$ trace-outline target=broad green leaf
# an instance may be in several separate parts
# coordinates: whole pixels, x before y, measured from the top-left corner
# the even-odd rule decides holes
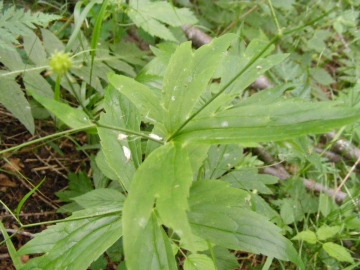
[[[237,145],[222,145],[218,146],[211,146],[208,153],[208,157],[205,163],[205,172],[204,179],[216,179],[221,176],[225,173],[229,171],[234,167],[242,160],[243,156],[243,148]]]
[[[48,61],[45,50],[40,40],[35,34],[34,32],[30,31],[29,34],[23,37],[24,43],[24,49],[26,53],[29,58],[34,64],[38,66],[45,65],[49,62]]]
[[[93,129],[95,126],[89,118],[86,113],[80,110],[73,108],[66,104],[62,103],[56,101],[39,95],[33,91],[27,91],[40,103],[62,121],[67,125],[72,128],[77,129],[83,128],[84,129]]]
[[[209,146],[207,145],[187,145],[186,148],[188,152],[190,161],[191,163],[192,170],[194,175],[196,175],[196,174],[203,163],[203,162],[205,159],[208,152]]]
[[[189,250],[190,252],[194,253],[202,251],[205,251],[209,249],[209,246],[207,241],[206,241],[202,238],[198,236],[194,235],[192,235],[193,243],[194,244],[193,247],[189,247],[186,243],[183,243],[183,241],[180,241],[179,247],[183,249]]]
[[[185,120],[189,118],[194,107],[213,75],[224,53],[236,35],[228,34],[219,38],[215,38],[211,43],[203,46],[193,53],[191,47],[191,43],[187,42],[180,45],[170,59],[163,81],[163,92],[161,105],[169,112],[164,118],[165,126],[169,134],[172,134]]]
[[[129,189],[131,179],[132,179],[136,169],[141,164],[141,149],[140,140],[130,134],[126,134],[123,132],[109,128],[100,127],[98,127],[98,132],[101,142],[103,154],[108,165],[112,170],[112,174],[116,174],[118,180],[127,191]],[[99,124],[101,125],[112,126],[115,128],[123,128],[139,132],[140,126],[140,119],[137,111],[134,105],[124,96],[111,86],[106,88],[104,107],[105,113],[101,113]],[[124,151],[124,147],[128,148],[131,152],[131,158],[129,161]],[[119,140],[119,134],[129,135],[128,139]]]
[[[155,213],[152,213],[150,218],[143,231],[139,237],[132,239],[134,245],[142,248],[136,251],[136,253],[128,254],[125,243],[125,254],[127,269],[130,270],[144,269],[151,270],[167,269],[172,270],[176,270],[177,268],[174,254],[169,240],[167,235],[157,219]]]
[[[217,270],[223,270],[236,269],[239,265],[236,258],[234,253],[229,251],[229,250],[220,246],[215,246],[212,251],[213,251],[217,268]],[[211,257],[210,252],[206,250],[205,254],[206,254],[210,257]]]
[[[187,255],[183,268],[185,270],[215,270],[214,262],[207,256],[203,254],[192,254],[188,256]]]
[[[265,194],[272,194],[272,192],[266,185],[278,183],[278,179],[272,176],[263,174],[259,174],[256,168],[244,167],[239,169],[232,171],[220,179],[229,183],[234,187],[249,190],[253,190]]]
[[[337,206],[337,205],[333,198],[332,198],[326,194],[321,193],[320,195],[319,193],[319,209],[321,213],[324,217],[326,217],[334,210],[336,210]]]
[[[24,270],[29,269],[33,270],[70,269],[84,270],[114,243],[122,236],[122,224],[120,214],[104,214],[109,213],[109,208],[92,208],[85,212],[81,212],[91,216],[91,213],[100,213],[105,216],[89,217],[71,221],[69,220],[49,227],[21,248],[18,252],[19,255],[39,253],[46,253],[42,256],[33,259],[20,269]],[[78,215],[74,215],[68,219],[82,217],[79,210]]]
[[[148,121],[154,124],[161,122],[164,114],[164,111],[155,95],[154,95],[152,91],[145,86],[137,82],[133,79],[124,76],[113,74],[108,74],[108,79],[111,84],[118,90],[134,103],[134,104],[140,112],[146,121]]]
[[[63,45],[62,41],[57,38],[51,31],[42,28],[41,31],[42,36],[43,40],[44,47],[48,54],[51,54],[55,52],[56,51],[63,51],[65,50],[65,46]]]
[[[248,192],[238,189],[230,187],[230,184],[222,181],[214,180],[200,180],[193,183],[191,190],[189,201],[191,208],[191,213],[195,209],[197,210],[213,212],[221,212],[224,207],[230,209],[234,207],[240,207],[249,208],[251,196]]]
[[[288,100],[284,99],[275,103],[252,105],[230,109],[206,117],[196,118],[177,134],[176,140],[189,143],[215,144],[222,143],[226,144],[237,143],[249,143],[275,141],[283,140],[301,136],[310,133],[322,133],[353,122],[359,119],[360,113],[354,108],[342,105],[338,102],[305,102],[293,99]]]
[[[99,188],[86,193],[77,197],[73,198],[74,201],[84,208],[89,208],[103,206],[107,206],[110,208],[115,205],[118,207],[122,206],[125,200],[125,196],[121,193],[118,191],[112,189],[106,188]]]
[[[311,71],[311,73],[314,79],[319,83],[326,86],[331,84],[335,82],[335,81],[331,76],[325,69],[321,68],[312,68]]]
[[[326,242],[328,243],[324,243],[322,247],[329,255],[339,261],[343,262],[354,263],[354,259],[351,256],[350,252],[345,248],[344,247],[337,244],[330,242]]]
[[[304,241],[311,244],[316,244],[317,241],[317,237],[315,233],[309,230],[305,230],[307,231],[302,231],[300,232],[290,240],[299,240]]]
[[[304,268],[300,258],[289,240],[282,236],[280,227],[279,228],[262,216],[247,209],[246,205],[249,203],[247,192],[226,186],[229,184],[223,182],[211,180],[206,181],[196,181],[191,188],[189,201],[190,209],[188,215],[192,230],[197,235],[215,244],[231,249],[248,251],[248,252],[270,256],[283,260],[290,260],[296,264],[301,268]]]
[[[300,208],[301,213],[300,218],[303,218],[303,214],[304,214],[301,209],[301,206],[299,202],[291,198],[286,198],[281,201],[282,203],[280,210],[280,214],[282,219],[285,224],[290,224],[295,222],[299,220],[295,218],[297,208]]]
[[[282,222],[282,221],[278,212],[273,209],[262,197],[252,193],[251,195],[252,197],[251,203],[252,201],[252,209],[256,211],[259,214],[266,217],[270,220],[276,223],[277,221],[281,220],[281,224]]]
[[[24,93],[21,89],[19,84],[16,83],[13,79],[6,77],[2,77],[3,73],[0,73],[0,103],[4,105],[6,109],[10,111],[27,129],[32,135],[35,129],[34,120],[32,116],[31,111],[30,105],[24,95]]]
[[[26,89],[29,90],[36,92],[38,95],[52,99],[53,99],[54,95],[54,92],[51,86],[41,74],[39,74],[39,70],[34,70],[32,71],[28,71],[24,72],[23,77],[23,79]]]
[[[97,153],[96,158],[96,164],[99,168],[102,173],[108,178],[112,180],[114,180],[118,179],[118,178],[115,172],[110,166],[106,160],[105,156],[102,150],[101,150]]]
[[[153,36],[156,36],[166,40],[176,41],[175,36],[166,28],[164,24],[172,26],[181,26],[185,24],[193,24],[197,22],[196,18],[189,9],[185,8],[177,8],[173,6],[169,3],[161,1],[156,2],[152,2],[148,0],[140,0],[136,1],[130,1],[130,8],[127,14],[136,25],[141,28],[146,32]]]
[[[341,231],[341,226],[321,226],[316,232],[316,234],[319,240],[321,241],[325,240],[334,236]]]
[[[12,72],[18,72],[20,73],[27,69],[34,67],[30,65],[25,65],[22,61],[22,59],[18,52],[14,50],[7,50],[3,48],[0,47],[1,63]],[[0,75],[3,76],[4,76],[4,74]]]
[[[189,193],[189,188],[192,182],[192,173],[191,166],[187,152],[185,148],[178,144],[171,142],[154,150],[137,170],[131,183],[129,194],[124,205],[123,215],[124,237],[124,244],[127,263],[131,269],[143,269],[136,266],[139,265],[138,252],[145,247],[141,240],[147,232],[146,228],[155,203],[157,211],[164,225],[173,229],[175,233],[179,235],[181,239],[191,246],[191,232],[187,217],[185,212],[188,208],[187,198]]]

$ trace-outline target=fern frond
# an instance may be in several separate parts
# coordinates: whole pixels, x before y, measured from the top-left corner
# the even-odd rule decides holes
[[[47,14],[40,12],[32,13],[28,10],[26,13],[24,9],[20,9],[16,10],[15,5],[3,11],[3,1],[0,1],[0,47],[7,49],[12,49],[8,44],[9,42],[17,44],[17,37],[29,34],[30,29],[34,29],[38,26],[47,27],[48,23],[54,20],[57,20],[61,18],[61,16],[51,14]]]

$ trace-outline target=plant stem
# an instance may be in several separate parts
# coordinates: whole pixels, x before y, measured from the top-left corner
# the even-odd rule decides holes
[[[94,128],[95,125],[90,125],[88,126],[83,127],[76,129],[68,130],[60,132],[43,137],[27,142],[21,144],[4,150],[0,151],[0,154],[3,154],[9,152],[15,151],[21,148],[46,140],[62,136],[63,135],[65,135],[82,131],[89,129]]]
[[[97,121],[96,124],[99,127],[114,130],[121,131],[125,133],[139,136],[145,138],[149,140],[151,140],[160,144],[165,144],[165,142],[160,140],[155,139],[152,137],[143,133],[132,130],[127,129],[123,128],[116,127],[98,123]]]

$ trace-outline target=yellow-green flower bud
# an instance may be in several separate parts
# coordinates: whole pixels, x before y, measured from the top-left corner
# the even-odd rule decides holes
[[[55,52],[50,58],[50,66],[53,72],[59,74],[63,74],[67,72],[68,70],[72,65],[72,61],[69,54],[64,52]]]

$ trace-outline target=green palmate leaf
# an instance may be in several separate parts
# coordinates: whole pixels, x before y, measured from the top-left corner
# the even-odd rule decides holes
[[[155,202],[157,211],[163,224],[174,229],[175,233],[178,234],[185,243],[191,246],[191,231],[185,212],[188,208],[187,203],[187,199],[189,192],[189,188],[192,182],[192,174],[191,166],[187,152],[181,145],[171,142],[154,150],[137,170],[132,181],[128,196],[125,202],[123,215],[124,237],[124,242],[125,252],[129,269],[142,269],[139,265],[140,261],[137,253],[143,248],[142,238],[148,233],[146,227],[149,221]]]
[[[130,78],[124,76],[112,74],[108,74],[108,79],[111,84],[118,90],[134,103],[137,108],[140,112],[146,121],[148,121],[154,124],[161,122],[163,117],[164,112],[163,108],[159,106],[158,98],[154,94],[150,89],[143,85]]]
[[[328,243],[324,243],[322,247],[329,255],[339,261],[343,262],[354,263],[354,259],[351,256],[350,252],[345,248],[344,247],[337,244],[330,242],[326,242]]]
[[[174,36],[168,28],[166,28],[164,24],[172,26],[181,26],[185,24],[193,24],[197,22],[196,18],[189,9],[185,8],[177,8],[164,1],[152,2],[148,0],[140,0],[136,1],[130,1],[130,8],[127,14],[136,25],[141,28],[152,36],[156,36],[166,40],[177,41],[176,37]]]
[[[164,120],[166,128],[169,134],[172,134],[185,120],[189,118],[193,109],[214,73],[224,53],[236,35],[228,34],[219,38],[215,38],[210,44],[203,46],[192,54],[191,43],[187,42],[180,45],[171,58],[164,77],[163,84],[162,106],[165,107],[168,113]]]
[[[31,111],[30,105],[25,97],[23,92],[20,87],[14,80],[7,77],[1,77],[5,73],[0,73],[0,103],[4,105],[6,109],[10,111],[27,129],[32,135],[35,129],[34,120],[32,116]]]
[[[213,261],[207,256],[203,254],[190,254],[186,259],[184,263],[184,270],[214,270],[216,269]]]
[[[292,99],[289,100],[283,99],[270,104],[262,104],[242,106],[226,110],[213,115],[200,117],[193,120],[177,135],[176,139],[183,142],[215,144],[222,143],[249,143],[275,141],[288,139],[311,133],[322,133],[330,130],[356,121],[360,117],[360,112],[354,108],[343,105],[339,102],[308,102]]]
[[[20,255],[38,253],[45,253],[45,255],[33,259],[20,269],[42,270],[63,269],[87,269],[88,265],[95,260],[122,236],[122,225],[121,218],[119,214],[120,208],[97,207],[73,213],[74,215],[67,219],[86,217],[82,219],[64,222],[50,227],[36,236],[36,237],[21,248],[18,253]],[[92,213],[97,213],[105,216],[89,217]]]
[[[73,173],[69,173],[68,177],[69,183],[68,190],[60,192],[55,193],[62,201],[67,202],[71,199],[78,196],[85,194],[93,190],[92,182],[85,172],[80,171],[78,174]]]
[[[269,175],[259,174],[257,168],[245,167],[231,172],[220,179],[222,180],[231,183],[233,187],[249,190],[255,190],[260,193],[267,194],[272,194],[272,191],[265,185],[270,184],[274,184],[278,182],[277,178]]]
[[[205,162],[205,172],[204,179],[216,179],[221,176],[226,172],[237,165],[241,160],[243,156],[243,148],[237,145],[222,145],[218,146],[211,146],[208,153],[208,158]]]
[[[191,188],[189,201],[190,209],[188,215],[192,230],[197,235],[215,244],[231,249],[238,249],[259,254],[259,253],[283,260],[290,260],[303,269],[303,264],[290,241],[281,235],[281,229],[277,227],[262,216],[247,209],[247,205],[250,197],[245,191],[229,187],[224,182],[207,180],[209,181],[196,181]]]
[[[29,91],[34,98],[57,117],[67,125],[72,128],[77,129],[92,129],[96,128],[85,112],[75,109],[66,104],[58,102],[49,98],[43,97],[32,91]]]
[[[130,134],[126,134],[118,130],[100,127],[101,125],[112,126],[116,128],[122,128],[139,132],[140,126],[140,119],[139,114],[134,105],[124,96],[113,87],[109,85],[106,89],[104,108],[107,113],[102,113],[100,117],[98,132],[101,140],[102,150],[103,154],[108,165],[112,170],[112,174],[116,174],[117,178],[112,180],[118,180],[127,191],[129,189],[131,180],[137,167],[142,163],[140,140]],[[131,160],[127,157],[124,149],[128,148],[131,152]],[[130,135],[129,140],[121,139],[121,135],[125,136]]]

